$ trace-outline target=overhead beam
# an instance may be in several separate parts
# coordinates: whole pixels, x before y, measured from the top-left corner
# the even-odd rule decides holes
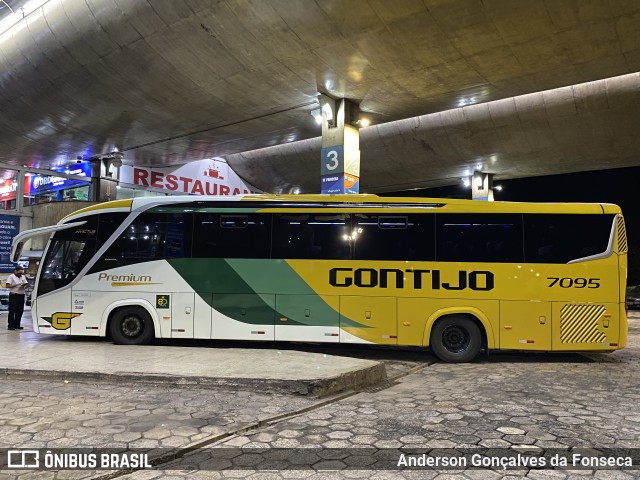
[[[17,171],[19,172],[22,171],[26,173],[33,173],[42,175],[53,176],[84,181],[91,182],[91,177],[69,174],[62,172],[58,172],[50,170],[29,167],[12,165],[0,162],[0,169],[5,169]]]

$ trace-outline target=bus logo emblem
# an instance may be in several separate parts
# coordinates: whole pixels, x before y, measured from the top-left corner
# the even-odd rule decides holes
[[[40,317],[44,320],[50,323],[54,329],[59,330],[66,330],[70,328],[71,324],[71,319],[81,315],[80,313],[64,312],[56,312],[50,317]]]
[[[156,308],[163,309],[168,309],[170,306],[170,299],[169,295],[156,295]]]

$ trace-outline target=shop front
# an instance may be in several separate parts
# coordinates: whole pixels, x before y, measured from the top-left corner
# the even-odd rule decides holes
[[[0,210],[11,210],[16,208],[17,182],[16,178],[8,178],[0,183]],[[30,185],[29,178],[25,177],[24,184],[24,204],[29,205],[31,200],[29,196],[29,191]]]
[[[29,191],[28,195],[31,199],[30,203],[37,204],[61,201],[87,201],[91,200],[91,166],[90,162],[85,162],[80,164],[53,170],[63,173],[87,177],[87,181],[76,179],[72,179],[50,175],[33,174],[28,177],[29,181]]]

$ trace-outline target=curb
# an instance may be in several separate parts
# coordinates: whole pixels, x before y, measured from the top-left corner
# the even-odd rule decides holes
[[[187,386],[195,386],[209,388],[219,387],[234,389],[243,389],[247,388],[267,393],[274,393],[318,397],[324,397],[350,390],[359,390],[382,382],[387,379],[386,370],[382,363],[378,362],[374,365],[327,378],[295,379],[219,377],[195,376],[182,376],[128,372],[103,373],[48,370],[36,370],[9,368],[0,368],[0,376],[7,378],[26,379],[52,379],[103,382],[123,382],[139,384]]]

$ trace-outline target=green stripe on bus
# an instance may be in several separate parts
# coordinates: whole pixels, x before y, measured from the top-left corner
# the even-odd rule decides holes
[[[283,260],[253,259],[167,259],[167,261],[201,298],[214,309],[240,322],[254,324],[278,324],[280,318],[287,318],[287,325],[339,326],[339,313],[329,305]],[[367,327],[343,317],[341,326],[350,327]],[[280,300],[276,301],[275,291]]]
[[[278,299],[281,295],[288,297],[276,302],[276,308],[279,315],[302,324],[309,324],[321,326],[337,326],[339,322],[338,312],[323,300],[285,260],[267,260],[227,259],[228,263],[255,292],[278,292]],[[365,327],[367,326],[344,317],[341,326],[348,327]],[[306,296],[297,299],[293,296]]]

